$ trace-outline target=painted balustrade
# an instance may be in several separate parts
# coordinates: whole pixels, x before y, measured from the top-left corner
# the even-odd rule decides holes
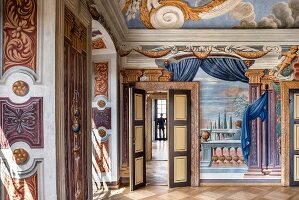
[[[244,159],[241,152],[241,141],[239,140],[211,140],[213,141],[202,142],[202,152],[201,167],[234,167],[232,168],[239,167],[244,167]]]

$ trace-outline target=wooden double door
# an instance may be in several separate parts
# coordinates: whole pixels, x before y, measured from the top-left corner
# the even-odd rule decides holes
[[[169,150],[169,163],[168,182],[170,188],[188,186],[191,184],[191,91],[187,90],[168,90],[168,112],[167,116],[168,122],[169,138],[168,142]],[[145,136],[145,104],[146,92],[140,89],[130,88],[129,91],[129,147],[130,163],[130,186],[131,190],[135,190],[146,185],[146,169]]]

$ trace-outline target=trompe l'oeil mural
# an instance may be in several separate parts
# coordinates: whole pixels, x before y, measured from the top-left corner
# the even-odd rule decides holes
[[[130,29],[141,29],[145,28],[154,29],[181,28],[253,28],[299,28],[299,0],[269,0],[265,1],[249,0],[118,0],[120,8]]]

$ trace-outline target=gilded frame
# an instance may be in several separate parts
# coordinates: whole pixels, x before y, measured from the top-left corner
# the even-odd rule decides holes
[[[281,84],[281,103],[282,101],[281,107],[282,111],[281,120],[282,124],[281,145],[281,182],[282,186],[288,186],[290,185],[289,174],[289,167],[290,162],[289,153],[290,148],[289,143],[289,133],[290,127],[289,120],[290,122],[289,115],[289,99],[290,89],[299,89],[299,82],[292,81],[286,82],[288,81],[282,81]]]

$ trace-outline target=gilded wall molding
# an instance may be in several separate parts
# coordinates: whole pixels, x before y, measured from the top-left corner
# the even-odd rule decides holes
[[[289,169],[290,159],[289,154],[290,148],[289,144],[290,136],[289,138],[290,131],[289,133],[290,128],[289,109],[289,90],[292,89],[299,89],[299,82],[292,81],[292,82],[283,81],[280,83],[281,87],[281,106],[282,114],[281,118],[282,123],[281,144],[281,155],[282,163],[281,167],[282,173],[281,182],[283,186],[288,186],[290,185],[289,174]]]

